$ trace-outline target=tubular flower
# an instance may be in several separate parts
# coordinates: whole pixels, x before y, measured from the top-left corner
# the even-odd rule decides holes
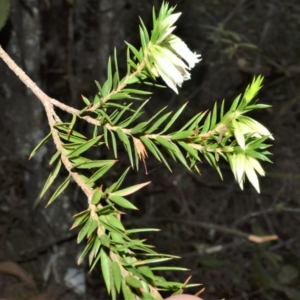
[[[150,60],[153,63],[151,71],[154,76],[158,77],[160,76],[171,89],[178,93],[177,86],[181,87],[182,83],[190,78],[190,71],[201,59],[201,55],[192,52],[184,42],[178,37],[172,33],[177,26],[173,26],[180,16],[181,13],[172,14],[173,8],[168,10],[168,5],[164,4],[152,31],[157,38],[151,38],[152,44],[149,48]]]
[[[168,39],[168,43],[171,48],[176,54],[180,56],[188,63],[189,67],[189,69],[193,68],[197,62],[201,61],[201,55],[199,54],[193,53],[181,39],[174,35],[170,35],[170,36]]]
[[[190,73],[187,71],[188,67],[183,61],[176,56],[173,52],[166,48],[158,46],[154,46],[152,50],[154,65],[154,72],[156,76],[161,76],[168,86],[172,89],[178,94],[177,86],[181,87],[183,81],[190,79]]]

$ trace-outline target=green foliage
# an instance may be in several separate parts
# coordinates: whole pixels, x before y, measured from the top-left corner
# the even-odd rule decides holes
[[[128,155],[128,164],[134,169],[138,169],[140,162],[146,163],[147,157],[151,155],[170,170],[170,160],[180,163],[189,170],[199,172],[199,163],[203,157],[222,176],[219,166],[220,157],[228,162],[237,181],[242,188],[246,177],[259,193],[258,174],[263,176],[264,172],[259,161],[269,161],[266,140],[273,137],[264,126],[246,115],[251,111],[269,107],[255,102],[255,97],[262,86],[262,76],[256,77],[246,89],[244,94],[237,97],[228,111],[224,112],[224,100],[220,108],[215,104],[212,111],[198,112],[178,130],[178,121],[187,104],[182,105],[176,112],[167,111],[165,106],[146,121],[143,114],[145,107],[150,101],[147,97],[151,95],[144,85],[155,85],[155,78],[161,76],[168,86],[177,92],[177,87],[191,75],[187,72],[199,61],[198,55],[192,53],[180,39],[172,34],[175,22],[181,14],[173,14],[174,9],[164,2],[158,15],[153,11],[153,29],[150,35],[142,21],[140,27],[141,49],[127,43],[127,74],[122,78],[120,74],[115,50],[113,62],[109,57],[107,69],[107,79],[102,86],[96,81],[98,92],[92,101],[83,96],[84,107],[78,114],[74,114],[71,122],[57,123],[50,128],[58,150],[49,161],[53,168],[41,193],[41,198],[53,183],[64,165],[68,172],[67,177],[54,192],[48,203],[52,203],[66,188],[73,178],[87,196],[88,206],[86,210],[75,215],[73,227],[81,226],[77,241],[87,243],[78,261],[88,256],[90,269],[101,268],[107,290],[112,299],[117,299],[117,295],[122,293],[125,299],[162,299],[158,290],[182,293],[184,288],[192,286],[166,280],[156,272],[172,270],[186,270],[170,266],[155,266],[155,264],[176,258],[172,255],[158,253],[143,240],[134,235],[139,232],[157,231],[151,228],[133,229],[126,229],[122,222],[123,209],[138,209],[127,197],[150,183],[148,182],[121,188],[129,168],[111,186],[103,187],[103,178],[117,162],[118,154],[121,145]],[[87,119],[94,127],[93,135],[87,137],[74,130],[78,118]],[[111,158],[106,160],[94,159],[93,152],[104,147],[111,151]],[[50,138],[49,134],[33,151],[31,156]],[[184,48],[186,54],[182,61],[177,51]],[[177,78],[172,81],[171,69],[173,69]]]
[[[9,0],[0,0],[0,32],[5,25],[8,19],[10,11],[11,1]]]

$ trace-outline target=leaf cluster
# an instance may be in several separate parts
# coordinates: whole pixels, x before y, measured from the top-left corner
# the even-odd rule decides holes
[[[88,208],[74,216],[75,220],[72,228],[81,227],[78,236],[78,243],[84,241],[86,245],[80,257],[79,262],[87,255],[91,271],[97,266],[101,268],[108,292],[113,299],[117,299],[117,295],[122,293],[125,299],[162,299],[158,291],[163,290],[181,293],[189,285],[165,280],[159,272],[169,270],[185,270],[180,268],[154,265],[175,258],[171,255],[158,253],[146,241],[135,236],[140,232],[157,231],[151,228],[142,228],[126,229],[121,221],[125,209],[138,209],[127,197],[150,183],[148,182],[121,188],[130,167],[111,186],[103,187],[103,178],[117,162],[120,144],[128,155],[128,164],[134,169],[138,169],[140,162],[146,163],[148,156],[152,156],[170,170],[170,160],[180,163],[189,170],[200,173],[199,165],[203,156],[222,178],[219,162],[221,157],[228,162],[237,181],[242,188],[246,177],[259,192],[258,175],[265,175],[259,161],[269,161],[270,152],[266,150],[269,146],[265,141],[272,137],[269,131],[261,124],[247,115],[250,111],[269,107],[254,100],[262,85],[262,76],[255,77],[244,93],[234,100],[229,110],[226,113],[224,100],[219,109],[216,103],[212,111],[198,112],[178,130],[178,121],[187,104],[182,105],[176,112],[168,111],[167,106],[161,109],[147,120],[143,117],[144,110],[149,101],[150,92],[145,88],[154,80],[151,70],[153,64],[148,55],[148,48],[159,40],[168,26],[163,21],[172,17],[173,8],[164,3],[158,15],[153,12],[153,29],[150,36],[145,26],[141,20],[140,32],[142,48],[138,50],[128,43],[127,59],[128,67],[126,75],[121,79],[115,50],[113,62],[109,59],[107,69],[107,80],[101,85],[97,82],[98,91],[93,100],[82,97],[85,106],[78,115],[74,113],[70,122],[58,122],[51,127],[51,133],[46,136],[32,152],[30,158],[53,135],[57,150],[49,161],[53,168],[41,192],[41,197],[47,192],[61,171],[62,167],[66,167],[68,174],[51,196],[48,204],[52,203],[68,186],[73,178],[86,194],[88,201]],[[88,137],[75,130],[77,119],[86,117],[93,120],[94,132]],[[96,159],[90,154],[105,147],[112,154],[110,159]],[[137,83],[138,87],[128,88]]]

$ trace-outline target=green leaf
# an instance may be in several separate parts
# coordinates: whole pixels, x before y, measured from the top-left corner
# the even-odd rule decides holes
[[[87,233],[87,238],[91,238],[90,237],[94,231],[98,228],[98,224],[97,220],[91,218],[88,222],[89,223],[89,227]]]
[[[94,182],[100,178],[113,166],[115,162],[114,160],[114,163],[108,164],[98,170],[89,178],[88,182]]]
[[[166,106],[164,107],[153,116],[151,118],[148,122],[150,125],[153,121],[154,120],[168,107]]]
[[[116,115],[112,118],[112,125],[116,125],[125,112],[129,111],[133,111],[130,108],[131,105],[132,107],[132,103],[129,103],[127,106],[119,107],[123,110],[119,111],[116,111]]]
[[[113,193],[111,193],[111,195],[126,196],[131,194],[134,193],[150,183],[152,182],[149,182],[151,181],[135,185],[121,190],[119,190]]]
[[[95,258],[97,256],[100,258],[99,254],[98,256],[101,245],[101,242],[97,235],[96,234],[94,239],[93,246],[93,247],[91,251],[92,256],[91,257]],[[90,264],[91,266],[91,263]]]
[[[88,233],[89,230],[93,221],[90,217],[89,219],[82,228],[79,233],[77,239],[77,243],[79,244]]]
[[[11,3],[10,0],[0,0],[0,31],[1,31],[3,27],[4,27],[9,16]]]
[[[144,61],[143,60],[143,56],[141,54],[134,46],[127,42],[125,42],[130,50],[132,51],[134,55],[139,61],[140,62]]]
[[[137,211],[137,208],[130,202],[126,199],[121,196],[115,195],[110,194],[109,197],[109,199],[118,205],[125,208],[130,209],[136,209]]]
[[[41,199],[45,193],[51,185],[57,176],[60,170],[62,163],[60,159],[56,164],[53,170],[50,174],[41,192],[40,197]]]
[[[182,112],[185,108],[188,103],[188,102],[184,104],[175,114],[168,123],[165,127],[161,133],[161,134],[167,131],[173,124],[178,118]]]
[[[81,96],[85,104],[88,106],[90,105],[90,103],[89,99],[82,95]]]
[[[136,125],[134,128],[130,129],[130,133],[133,134],[137,134],[143,132],[143,130],[148,124],[148,122],[144,121],[146,122],[142,122]]]
[[[147,45],[149,42],[149,35],[146,27],[144,23],[140,17],[140,20],[143,31],[145,42]]]
[[[230,111],[235,111],[236,110],[240,100],[241,96],[241,94],[237,96],[233,102],[230,108]]]
[[[76,227],[80,225],[86,221],[87,221],[88,218],[90,214],[90,211],[88,210],[86,210],[82,212],[81,213],[74,216],[75,218],[75,220],[73,224],[70,229],[74,229]]]
[[[154,280],[155,278],[155,277],[151,269],[150,268],[150,267],[143,265],[142,266],[138,266],[137,268],[140,273],[149,278]]]
[[[67,132],[65,133],[70,133],[70,129],[69,128],[71,123],[62,123],[60,124],[55,124],[55,126],[54,127],[60,131]],[[86,137],[80,133],[74,130],[72,130],[72,134],[73,136],[78,137],[82,139],[86,140]]]
[[[69,185],[71,177],[71,175],[69,175],[64,181],[56,190],[53,194],[52,196],[48,202],[46,206],[46,207],[52,203],[67,187]]]
[[[56,151],[56,153],[52,156],[50,160],[49,165],[51,165],[60,157],[61,153],[60,151]]]
[[[105,249],[101,248],[100,252],[101,262],[101,267],[102,273],[107,289],[108,293],[110,294],[112,284],[113,284],[112,280],[111,267],[111,261]]]
[[[114,100],[127,99],[131,97],[126,93],[120,92],[116,92],[112,94],[111,93],[110,100]]]
[[[123,231],[125,231],[125,229],[121,221],[115,216],[111,214],[109,214],[108,216],[107,214],[107,219],[108,223],[117,228]]]
[[[140,289],[143,288],[143,287],[140,281],[138,280],[134,277],[130,275],[129,275],[125,277],[125,280],[128,285],[134,288]]]
[[[165,114],[160,118],[146,131],[148,135],[149,134],[150,134],[158,128],[170,115],[171,114],[173,113],[171,112],[169,112]]]
[[[175,134],[170,135],[171,139],[174,140],[185,139],[192,136],[194,132],[193,130],[187,130],[185,131],[180,131],[173,133]]]
[[[201,134],[203,134],[208,132],[210,128],[211,114],[212,113],[209,113],[204,123],[202,130],[201,129]]]
[[[109,249],[110,247],[110,238],[105,234],[101,235],[100,238],[101,244]]]
[[[95,206],[96,205],[100,202],[101,199],[103,194],[102,187],[97,188],[94,192],[94,193],[92,197],[92,202]]]
[[[186,150],[189,154],[197,160],[199,161],[200,159],[196,150],[192,147],[186,143],[182,141],[180,141],[178,142],[180,146]]]
[[[157,152],[158,149],[156,147],[151,140],[150,140],[144,136],[141,136],[140,138],[141,140],[154,156],[160,161],[161,161],[160,157]]]
[[[201,112],[197,114],[192,118],[179,130],[177,131],[192,130],[196,127],[197,123],[198,125],[204,116],[205,116],[206,112]]]
[[[116,140],[115,135],[112,131],[109,131],[111,135],[112,145],[115,159],[116,157],[117,159],[117,144]]]
[[[99,238],[97,237],[96,236],[95,241],[93,247],[91,251],[94,251],[92,252],[96,254],[95,255],[94,260],[89,263],[90,267],[90,272],[92,272],[92,271],[100,259],[101,257],[100,251],[98,250],[102,249],[99,247],[101,247],[101,243]]]
[[[99,168],[104,166],[113,164],[117,162],[116,160],[96,160],[94,161],[87,158],[80,157],[73,160],[71,161],[74,162],[74,166],[72,167],[79,169],[86,169]]]
[[[102,95],[102,97],[106,97],[111,91],[112,87],[112,75],[111,64],[111,60],[109,57],[107,70],[108,74],[108,78],[103,85],[101,93]]]
[[[73,134],[68,134],[60,132],[58,132],[59,136],[63,139],[73,143],[85,143],[86,141],[86,139],[84,139],[71,135]]]
[[[99,93],[95,95],[93,102],[94,106],[96,104],[99,104],[102,100],[102,92],[99,92]],[[100,84],[96,81],[96,84],[98,88],[101,88]]]
[[[91,249],[93,245],[92,243],[88,243],[85,247],[80,256],[78,259],[78,264],[81,264],[82,260],[85,256]]]
[[[101,136],[99,136],[97,137],[92,139],[84,143],[83,143],[78,147],[70,153],[69,153],[68,157],[70,158],[75,157],[86,151],[95,145],[101,138]]]
[[[118,293],[120,293],[122,280],[122,277],[120,268],[117,262],[113,261],[112,264],[112,273],[114,280],[115,287]]]
[[[111,193],[118,189],[123,182],[127,174],[130,169],[131,168],[127,168],[121,176],[117,181],[118,182],[113,183],[107,190],[108,193]]]
[[[212,114],[210,127],[213,128],[215,127],[217,119],[217,103],[215,103]]]
[[[114,82],[114,87],[112,88],[116,89],[120,81],[119,72],[118,67],[117,54],[116,48],[114,48],[114,61],[115,67]]]
[[[29,160],[33,157],[38,150],[47,142],[50,137],[51,137],[52,133],[50,132],[47,136],[42,139],[39,143],[32,151],[30,154],[30,155],[28,159]],[[0,31],[1,29],[1,11],[0,13]],[[0,0],[0,9],[1,7],[1,1],[3,0]]]
[[[158,136],[155,138],[155,142],[156,141],[164,147],[168,149],[173,152],[179,153],[180,152],[178,148],[177,148],[175,144],[174,144],[168,140],[160,136]]]
[[[144,51],[145,51],[145,50],[147,46],[147,44],[143,30],[141,26],[139,26],[140,38],[142,47]]]
[[[224,116],[224,112],[225,100],[223,100],[221,105],[220,114],[220,119],[222,122],[222,120]]]
[[[126,134],[123,133],[121,129],[118,128],[117,131],[118,136],[123,143],[126,150],[128,154],[130,162],[132,167],[134,167],[132,153],[131,145],[129,140]]]
[[[133,293],[129,287],[127,285],[125,281],[126,280],[122,280],[122,290],[124,298],[124,300],[131,300],[135,299],[135,297]]]

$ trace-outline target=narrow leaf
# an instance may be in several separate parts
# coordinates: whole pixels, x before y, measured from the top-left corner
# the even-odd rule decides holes
[[[41,192],[40,197],[41,199],[45,193],[51,185],[57,176],[60,170],[62,163],[60,159],[56,164],[53,170],[50,174]]]
[[[46,207],[52,203],[67,187],[69,185],[71,177],[71,175],[69,175],[65,180],[57,189],[53,194],[52,196],[48,202],[46,206]]]
[[[71,158],[77,156],[86,151],[96,144],[101,138],[101,136],[96,137],[82,144],[70,153],[69,153],[68,157]]]
[[[112,276],[111,275],[111,261],[108,255],[104,249],[102,247],[100,251],[101,263],[101,267],[102,273],[106,286],[108,293],[110,294],[112,284],[114,284],[111,281]]]
[[[161,134],[167,131],[173,124],[178,118],[182,112],[185,108],[188,103],[188,102],[184,104],[175,114],[168,123],[165,127],[161,133]]]
[[[149,182],[151,181],[135,185],[128,188],[123,189],[115,192],[110,195],[113,195],[126,196],[131,194],[139,190],[150,183],[152,182]]]
[[[39,143],[32,151],[29,156],[28,160],[30,160],[35,154],[48,140],[51,136],[51,134],[52,136],[51,131],[47,136],[42,139]]]
[[[116,195],[111,195],[110,193],[109,198],[109,199],[118,205],[125,208],[129,209],[133,209],[137,210],[137,207],[136,207],[130,202],[126,199],[120,196]]]

